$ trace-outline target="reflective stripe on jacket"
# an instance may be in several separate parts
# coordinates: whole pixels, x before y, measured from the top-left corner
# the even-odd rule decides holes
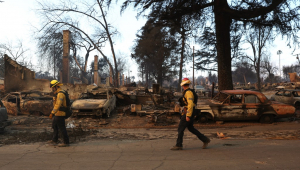
[[[59,108],[62,107],[67,107],[66,102],[66,98],[64,94],[62,93],[58,93],[63,90],[60,89],[62,88],[59,88],[53,93],[58,95],[55,96],[57,97],[53,97],[53,105],[54,107],[51,113],[55,115],[56,116],[66,116],[66,113],[63,111],[59,111]]]
[[[186,88],[186,92],[184,96],[186,98],[187,102],[187,106],[183,106],[187,108],[187,111],[186,116],[191,117],[193,112],[193,107],[195,106],[194,101],[194,96],[192,91],[187,89]]]

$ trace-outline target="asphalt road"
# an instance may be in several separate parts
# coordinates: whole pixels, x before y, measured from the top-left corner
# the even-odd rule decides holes
[[[83,142],[78,142],[72,143],[70,147],[62,148],[51,146],[44,143],[23,144],[15,145],[2,145],[0,148],[0,170],[41,170],[60,170],[80,170],[84,169],[89,170],[124,170],[128,169],[145,170],[150,170],[203,169],[209,169],[213,170],[218,169],[226,170],[239,169],[254,170],[252,169],[277,170],[289,169],[300,170],[300,144],[298,135],[300,126],[297,122],[293,122],[280,125],[258,126],[245,127],[232,129],[228,128],[208,129],[200,129],[201,132],[209,135],[212,140],[207,149],[201,149],[202,144],[197,138],[187,131],[184,138],[184,150],[178,151],[171,151],[170,148],[175,144],[176,136],[166,136],[171,133],[176,135],[176,129],[122,129],[118,130],[114,129],[114,135],[117,131],[121,134],[154,134],[161,137],[150,139],[116,139],[113,137],[101,137]],[[289,131],[289,135],[278,138],[274,137],[262,136],[264,132],[278,134],[284,134]],[[213,133],[218,131],[232,137],[221,139],[212,135]],[[256,136],[250,138],[245,136],[231,134],[251,134],[256,132]],[[112,131],[109,129],[105,129],[102,133]]]
[[[60,169],[65,170],[80,170],[84,169],[89,170],[109,170],[123,170],[130,169],[143,170],[148,170],[201,169],[209,169],[213,170],[218,169],[228,170],[237,169],[247,169],[251,170],[256,169],[272,170],[276,169],[280,170],[289,169],[299,170],[300,165],[299,158],[300,144],[299,140],[226,140],[216,139],[212,141],[207,149],[201,149],[201,143],[197,140],[185,140],[184,150],[178,151],[172,151],[168,149],[174,144],[174,140],[166,139],[168,140],[161,139],[159,140],[152,140],[144,141],[136,140],[132,141],[128,140],[106,140],[92,141],[78,144],[65,148],[60,148],[46,145],[41,143],[29,145],[16,145],[2,146],[0,149],[0,169],[3,170],[48,170],[56,170]]]

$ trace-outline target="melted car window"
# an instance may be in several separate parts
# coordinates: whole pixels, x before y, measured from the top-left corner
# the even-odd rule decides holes
[[[20,98],[17,96],[13,95],[9,95],[6,99],[6,101],[14,103],[19,103],[20,102]]]
[[[233,103],[242,103],[242,95],[238,94],[239,95],[232,95],[230,98],[230,102]]]
[[[230,95],[223,93],[218,93],[213,99],[214,101],[219,102],[223,102],[227,103],[225,102],[229,103],[229,99],[228,101],[224,101],[229,98],[227,97]]]

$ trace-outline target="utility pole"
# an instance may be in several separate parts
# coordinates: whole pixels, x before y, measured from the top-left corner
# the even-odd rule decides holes
[[[55,43],[53,46],[53,50],[54,56],[53,54],[54,67],[54,79],[56,79],[55,74]]]
[[[194,45],[193,47],[193,85],[192,83],[193,87],[193,90],[195,86],[195,85],[194,81],[195,83],[194,74]]]
[[[280,81],[281,79],[281,73],[280,60],[280,54],[282,54],[282,51],[280,50],[278,50],[277,53],[279,56],[279,67],[280,77]]]
[[[297,54],[293,56],[296,56],[296,60],[297,59],[300,65],[299,54]]]

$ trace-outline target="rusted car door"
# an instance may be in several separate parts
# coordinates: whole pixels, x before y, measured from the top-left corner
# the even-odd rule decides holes
[[[44,97],[42,96],[38,93],[28,93],[26,94],[22,94],[20,100],[20,110],[22,113],[23,114],[27,114],[46,115],[50,115],[51,111],[52,111],[53,105],[52,98],[50,97]]]
[[[249,120],[254,119],[260,118],[258,117],[260,116],[262,109],[262,104],[259,98],[255,95],[251,95],[253,94],[249,95],[244,95],[244,103],[247,115],[246,113],[246,115],[245,119]]]
[[[25,114],[35,114],[50,115],[50,114],[52,110],[53,105],[51,101],[43,100],[33,101],[35,100],[22,100],[21,103],[20,108],[22,113]]]
[[[241,99],[237,99],[240,98],[236,95],[231,95],[233,96],[229,96],[223,103],[221,110],[221,114],[219,115],[222,120],[244,120],[246,117],[246,112],[244,108],[244,106]]]

